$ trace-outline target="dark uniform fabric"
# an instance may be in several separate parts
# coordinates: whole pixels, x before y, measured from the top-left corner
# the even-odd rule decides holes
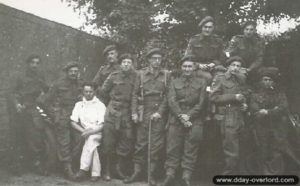
[[[105,117],[103,132],[103,150],[106,155],[110,155],[116,152],[120,156],[124,157],[129,155],[133,149],[133,145],[134,140],[133,129],[131,118],[131,111],[130,106],[132,94],[133,89],[136,76],[136,73],[133,69],[128,72],[118,71],[111,73],[104,83],[101,89],[103,93],[105,98],[108,98],[104,102],[107,106]]]
[[[236,76],[232,75],[228,72],[224,73],[226,74],[221,74],[216,77],[212,86],[212,90],[210,96],[210,100],[217,105],[217,109],[216,113],[215,118],[220,121],[221,125],[221,133],[223,136],[223,149],[225,157],[225,169],[223,174],[231,174],[238,169],[238,165],[240,154],[240,142],[242,133],[244,126],[244,122],[243,113],[241,110],[241,103],[238,102],[235,97],[235,94],[242,94],[245,96],[247,96],[249,92],[245,84],[245,78],[241,78],[240,76]],[[246,100],[243,101],[246,103]]]
[[[221,38],[216,35],[212,35],[207,37],[203,36],[203,34],[197,34],[191,38],[188,44],[187,48],[185,52],[185,55],[194,55],[195,57],[195,62],[202,64],[206,64],[213,63],[217,65],[223,65],[224,62],[226,58],[225,54],[223,50],[224,46],[224,44]],[[212,74],[211,76],[210,72],[199,70],[199,74],[200,74],[208,80],[208,83],[210,83],[212,79]]]
[[[150,118],[153,113],[158,112],[162,118],[157,121],[151,121],[151,155],[150,155],[152,163],[156,163],[159,158],[164,147],[164,141],[165,121],[166,121],[165,117],[167,113],[167,102],[166,95],[168,79],[168,72],[165,70],[160,70],[157,75],[152,73],[149,67],[140,71],[137,77],[134,85],[134,89],[132,99],[132,114],[138,114],[138,104],[144,104],[144,110],[143,121],[137,125],[137,141],[135,147],[135,151],[133,161],[138,164],[143,164],[145,161],[147,152]],[[139,103],[139,98],[141,98],[141,90],[144,95],[144,101],[141,103]],[[141,86],[143,87],[143,91],[141,87]]]
[[[82,96],[82,80],[71,80],[66,77],[64,77],[53,84],[46,96],[44,103],[48,108],[54,120],[55,126],[56,137],[58,145],[58,154],[59,160],[68,163],[72,163],[72,157],[76,158],[80,157],[81,149],[82,142],[80,134],[74,130],[71,129],[70,118],[71,114],[76,102],[80,100]]]
[[[101,87],[106,79],[111,73],[115,71],[120,70],[119,64],[113,64],[115,65],[106,64],[108,65],[101,66],[99,70],[96,74],[93,80],[93,82],[94,82],[100,87]]]
[[[37,99],[46,91],[47,87],[44,76],[40,73],[36,72],[33,72],[28,69],[23,73],[15,77],[11,85],[10,95],[11,104],[13,105],[11,111],[10,115],[15,118],[12,128],[12,137],[16,139],[12,140],[16,143],[13,144],[14,150],[14,154],[17,156],[24,156],[24,148],[27,146],[31,155],[32,160],[37,161],[42,161],[46,157],[45,150],[45,144],[47,143],[45,135],[51,138],[51,133],[50,128],[42,119],[37,109]],[[16,104],[21,104],[26,107],[19,113],[16,112],[15,107]],[[53,144],[48,144],[52,147],[53,147]],[[49,149],[54,151],[56,149]],[[45,159],[48,161],[48,158]]]
[[[288,126],[285,126],[284,117],[286,117],[288,106],[286,95],[282,92],[276,89],[272,89],[266,90],[260,89],[251,95],[250,104],[250,109],[253,116],[255,128],[257,144],[258,144],[259,150],[261,156],[263,171],[264,174],[274,174],[272,167],[272,163],[274,159],[279,152],[283,150],[283,147],[287,147],[286,141],[287,135],[286,130]],[[264,109],[268,110],[268,114],[264,116],[260,116],[257,114],[260,109]]]
[[[263,64],[263,60],[265,48],[264,42],[260,37],[256,36],[252,38],[247,38],[243,35],[237,35],[232,38],[226,51],[230,53],[230,56],[237,56],[241,57],[244,61],[245,63],[244,67],[250,69],[250,71],[254,70],[255,71],[259,69]]]
[[[174,175],[176,170],[181,166],[185,174],[191,174],[194,169],[196,163],[199,146],[201,140],[203,136],[203,130],[204,102],[207,98],[206,91],[206,80],[195,75],[194,76],[188,77],[181,76],[175,79],[171,80],[170,87],[168,93],[168,103],[170,110],[168,121],[167,134],[167,158],[165,164],[167,175]],[[190,120],[193,125],[186,129],[180,121],[178,116],[181,114],[186,114],[190,116]]]

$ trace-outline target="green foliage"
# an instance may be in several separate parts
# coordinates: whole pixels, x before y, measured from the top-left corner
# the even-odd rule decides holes
[[[138,54],[139,61],[143,61],[143,55],[147,49],[156,46],[162,47],[166,54],[166,66],[173,68],[175,63],[180,58],[187,44],[188,39],[193,35],[199,32],[197,25],[202,18],[207,15],[211,15],[215,17],[217,24],[217,33],[223,36],[227,39],[238,32],[237,24],[250,19],[255,20],[259,18],[267,22],[271,17],[278,21],[283,16],[297,17],[300,13],[300,0],[288,0],[62,0],[76,5],[77,9],[88,6],[88,9],[93,11],[96,15],[95,19],[88,21],[91,23],[96,23],[99,29],[104,31],[103,37],[120,44],[126,50]]]

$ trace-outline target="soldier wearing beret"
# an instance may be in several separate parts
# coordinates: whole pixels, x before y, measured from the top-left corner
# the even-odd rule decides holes
[[[216,104],[217,108],[215,115],[215,119],[220,122],[221,129],[221,133],[223,137],[222,146],[223,144],[223,150],[225,157],[225,167],[222,174],[226,175],[236,173],[238,173],[238,167],[240,155],[240,144],[241,132],[244,127],[244,123],[243,112],[247,109],[246,98],[249,92],[245,84],[245,79],[244,74],[240,74],[240,69],[244,63],[240,57],[232,57],[227,60],[226,63],[228,66],[228,70],[223,74],[218,75],[215,77],[210,95],[210,101]]]
[[[58,145],[58,156],[59,160],[63,163],[65,176],[69,179],[74,179],[75,177],[72,168],[72,159],[76,157],[80,157],[81,143],[80,137],[79,133],[74,130],[71,130],[70,118],[71,114],[76,102],[81,99],[82,87],[82,81],[79,77],[79,63],[72,61],[66,64],[63,68],[65,75],[64,77],[56,81],[51,87],[45,98],[44,105],[48,107],[47,109],[51,114],[54,121],[55,126],[56,138]]]
[[[263,64],[263,59],[265,48],[264,42],[256,33],[256,22],[252,21],[248,21],[243,24],[242,28],[243,32],[243,35],[239,35],[233,36],[226,50],[226,52],[230,56],[238,56],[242,57],[245,62],[245,66],[244,66],[247,70],[248,73],[252,74],[256,72]]]
[[[253,119],[255,127],[256,136],[256,140],[258,141],[259,152],[261,159],[262,173],[267,175],[279,173],[273,167],[279,167],[272,164],[276,163],[276,158],[283,148],[287,147],[286,142],[286,127],[284,124],[284,118],[287,113],[288,107],[287,97],[284,92],[280,90],[276,84],[276,81],[278,77],[278,68],[272,67],[268,67],[261,70],[259,74],[260,78],[260,84],[259,88],[251,95],[250,104],[250,109]]]
[[[153,48],[147,52],[146,58],[148,59],[149,66],[139,71],[138,75],[135,81],[131,108],[132,114],[132,119],[137,125],[137,139],[133,158],[134,164],[134,173],[128,179],[123,182],[130,183],[137,180],[140,175],[147,156],[147,147],[149,144],[148,139],[150,121],[151,123],[151,133],[150,131],[151,139],[150,145],[151,150],[150,155],[151,160],[150,167],[150,184],[155,186],[154,173],[160,156],[164,147],[164,142],[165,116],[167,112],[167,104],[166,95],[168,83],[168,71],[161,68],[162,56],[162,52],[160,48]],[[143,106],[143,113],[139,112],[139,106]]]
[[[16,125],[12,127],[12,133],[15,139],[14,138],[15,143],[13,144],[14,150],[14,157],[15,155],[14,163],[17,167],[16,171],[19,171],[20,166],[22,162],[20,157],[24,156],[24,152],[26,152],[21,150],[27,145],[33,161],[32,164],[33,168],[36,172],[40,174],[44,174],[45,169],[44,164],[44,139],[43,133],[45,129],[45,125],[42,120],[37,109],[36,110],[37,105],[38,97],[45,93],[47,91],[48,87],[46,83],[44,75],[40,72],[41,60],[40,56],[36,55],[30,55],[26,61],[26,66],[25,71],[17,75],[14,80],[11,84],[9,95],[12,107],[11,111],[14,111],[10,114],[14,113],[12,117],[15,121],[14,125]],[[24,139],[25,135],[27,137]]]
[[[191,38],[189,42],[186,50],[185,55],[194,55],[201,75],[208,80],[208,84],[210,84],[212,79],[212,75],[211,72],[215,66],[219,65],[223,65],[224,62],[226,58],[225,54],[223,51],[223,43],[222,39],[213,33],[215,28],[215,23],[214,19],[210,16],[206,16],[198,25],[201,30],[201,33],[196,35]]]
[[[93,80],[98,86],[99,87],[101,87],[103,83],[112,71],[119,70],[118,57],[118,53],[117,46],[115,45],[108,45],[103,51],[103,55],[108,63],[103,66],[101,66],[99,70],[95,76]]]
[[[192,61],[193,57],[189,57],[185,56],[181,61],[181,75],[178,77],[171,80],[167,96],[170,110],[168,121],[166,138],[167,154],[165,165],[166,171],[166,177],[161,185],[163,186],[172,185],[173,179],[174,181],[176,171],[180,168],[182,169],[182,179],[185,185],[190,186],[191,176],[194,170],[197,159],[200,143],[203,137],[203,122],[205,110],[204,103],[207,98],[206,87],[207,83],[205,79],[195,74],[196,62]]]
[[[103,130],[103,146],[102,146],[105,157],[105,162],[106,166],[104,168],[104,180],[109,181],[111,180],[111,173],[112,157],[115,153],[117,156],[117,163],[116,170],[118,175],[121,179],[125,178],[123,171],[124,167],[124,162],[128,161],[128,157],[133,150],[134,145],[133,124],[131,118],[131,101],[134,84],[136,77],[136,73],[133,67],[133,63],[134,61],[132,55],[128,54],[121,55],[119,60],[120,66],[120,70],[112,72],[105,81],[101,89],[101,91],[106,99],[103,100],[107,107],[105,115],[104,125]]]

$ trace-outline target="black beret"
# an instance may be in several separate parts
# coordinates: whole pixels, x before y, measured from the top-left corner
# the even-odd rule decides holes
[[[255,21],[251,20],[250,21],[246,21],[246,22],[242,24],[242,28],[244,31],[245,27],[247,27],[249,25],[253,25],[256,29],[257,23]]]
[[[225,63],[227,67],[228,66],[232,63],[232,62],[237,61],[241,63],[241,66],[244,66],[244,61],[241,57],[237,56],[233,56],[229,58],[228,58]]]
[[[148,50],[146,54],[146,56],[147,58],[154,54],[158,54],[163,55],[162,50],[163,49],[157,48],[153,48],[149,50]]]
[[[186,61],[190,61],[195,62],[196,60],[196,59],[194,55],[186,55],[182,57],[180,61],[180,65],[181,64]]]
[[[132,61],[133,62],[134,62],[134,58],[131,54],[127,53],[122,54],[119,58],[119,63],[121,63],[123,59],[131,59]]]
[[[207,16],[203,18],[198,25],[198,27],[200,27],[201,28],[204,24],[208,22],[212,22],[215,23],[214,18],[210,16]]]
[[[260,69],[259,72],[259,77],[261,78],[267,76],[265,77],[269,77],[273,79],[274,80],[276,80],[279,76],[280,75],[279,70],[277,67],[264,67]]]
[[[32,54],[26,59],[26,63],[30,63],[33,59],[41,59],[39,55],[33,54]]]
[[[63,71],[67,71],[71,68],[74,67],[78,67],[79,69],[80,65],[78,62],[74,61],[71,61],[67,63],[66,64],[63,68]]]
[[[117,46],[115,45],[108,45],[108,47],[107,45],[103,51],[103,56],[106,56],[107,53],[112,50],[117,50]]]

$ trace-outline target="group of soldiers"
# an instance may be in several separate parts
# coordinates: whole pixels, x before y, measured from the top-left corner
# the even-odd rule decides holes
[[[184,185],[191,186],[191,177],[195,169],[200,145],[204,135],[203,125],[212,121],[218,125],[220,129],[224,159],[223,175],[239,174],[239,163],[241,159],[241,139],[245,126],[245,117],[251,117],[257,132],[257,138],[261,145],[262,174],[270,174],[269,163],[281,144],[286,140],[282,130],[282,119],[286,115],[288,108],[287,99],[284,92],[279,89],[276,83],[279,73],[277,67],[263,67],[264,43],[256,34],[256,23],[251,21],[245,23],[242,28],[244,34],[234,36],[226,48],[221,38],[214,34],[215,22],[212,17],[206,16],[199,24],[200,33],[192,37],[189,42],[185,53],[180,62],[180,69],[174,73],[162,68],[163,52],[160,48],[153,48],[147,51],[146,58],[148,66],[140,70],[135,70],[133,55],[127,53],[120,55],[116,45],[109,45],[103,51],[107,64],[99,69],[93,81],[98,86],[97,96],[106,106],[106,110],[102,132],[103,136],[99,150],[102,167],[102,178],[107,181],[111,180],[112,170],[116,172],[118,178],[122,179],[124,183],[133,183],[141,177],[143,170],[147,169],[149,185],[171,186],[179,169]],[[45,173],[46,167],[42,154],[45,150],[45,138],[55,142],[56,150],[47,153],[53,153],[57,151],[58,159],[62,163],[65,175],[70,179],[74,178],[72,163],[80,152],[82,139],[79,133],[71,129],[70,122],[70,116],[75,103],[82,98],[82,81],[79,77],[80,65],[76,62],[69,62],[63,69],[66,75],[57,81],[48,89],[43,76],[38,70],[42,59],[36,55],[28,57],[26,72],[18,77],[12,87],[9,95],[16,111],[18,127],[24,128],[15,135],[18,139],[26,136],[26,143],[32,156],[34,170]],[[158,184],[154,173],[164,156],[165,177],[162,182]],[[133,172],[128,174],[128,164],[133,161]],[[49,125],[40,124],[48,120]],[[47,136],[43,134],[53,132]],[[15,154],[19,155],[16,149]]]

